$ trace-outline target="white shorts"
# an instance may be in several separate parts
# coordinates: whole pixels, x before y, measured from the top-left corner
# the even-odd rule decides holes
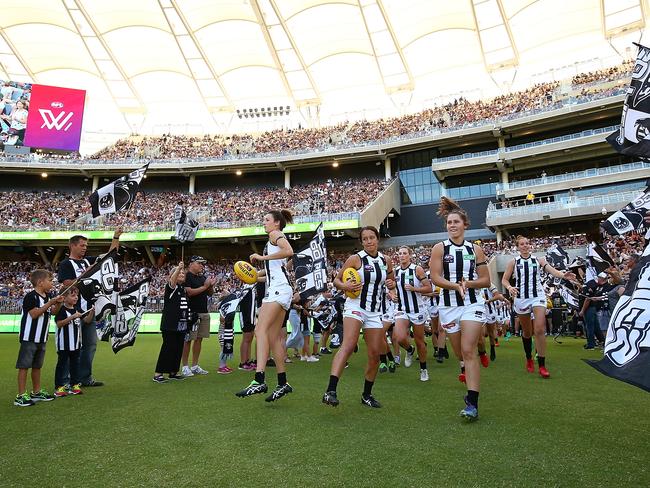
[[[293,291],[291,287],[287,285],[282,285],[278,287],[272,287],[268,288],[264,297],[262,301],[264,303],[271,303],[275,302],[280,304],[284,310],[289,310],[292,301],[293,295]]]
[[[477,303],[458,307],[439,307],[440,323],[444,330],[448,333],[456,333],[460,331],[460,325],[461,321],[469,321],[485,323],[485,307],[483,303]]]
[[[355,303],[350,303],[350,301],[346,299],[343,315],[344,318],[352,318],[361,322],[362,322],[363,329],[383,329],[382,318],[382,312],[370,312],[363,309]]]
[[[382,322],[393,324],[395,323],[395,318],[394,311],[391,310],[386,313],[382,314],[381,319]]]
[[[485,323],[492,324],[496,323],[497,319],[496,314],[491,312],[490,312],[487,302],[485,305]]]
[[[429,305],[428,309],[430,317],[431,318],[438,317],[439,313],[439,309],[438,305]]]
[[[546,297],[543,296],[541,297],[527,299],[521,298],[515,298],[514,301],[513,308],[516,314],[522,315],[531,313],[534,307],[543,307],[545,310],[547,304]]]
[[[421,312],[415,313],[409,313],[402,311],[397,310],[395,313],[395,320],[407,320],[414,325],[422,325],[428,321],[425,313]]]

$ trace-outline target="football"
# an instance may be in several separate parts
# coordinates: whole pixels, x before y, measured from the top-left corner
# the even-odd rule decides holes
[[[346,268],[343,272],[342,279],[345,283],[351,281],[355,283],[361,283],[361,277],[357,270],[353,268]],[[359,290],[355,292],[347,291],[345,292],[346,296],[350,298],[358,298],[362,290]]]
[[[257,282],[257,276],[258,276],[256,268],[249,263],[244,261],[237,261],[234,265],[234,271],[238,278],[243,282],[247,284],[253,284]]]

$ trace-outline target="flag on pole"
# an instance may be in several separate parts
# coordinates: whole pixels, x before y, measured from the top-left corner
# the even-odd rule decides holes
[[[299,292],[301,299],[305,299],[322,292],[327,291],[327,272],[326,249],[323,225],[321,222],[316,230],[314,235],[307,245],[303,248],[295,253],[293,257],[293,264],[295,272],[296,291]]]
[[[622,154],[644,158],[650,158],[650,62],[650,49],[637,43],[638,51],[630,85],[624,102],[621,120],[620,129],[607,137],[607,141],[613,146],[616,151]]]
[[[612,313],[606,337],[603,360],[586,362],[607,376],[629,383],[650,392],[650,329],[650,246],[646,246],[641,258],[632,270],[625,290]]]
[[[99,321],[103,320],[109,312],[114,314],[116,301],[114,287],[118,273],[118,266],[115,262],[116,250],[113,250],[102,257],[82,274],[78,280],[78,287],[80,291],[80,295],[85,299],[90,306],[94,305],[95,309],[95,319]]]
[[[558,288],[558,292],[566,304],[572,309],[577,310],[579,305],[579,299],[578,295],[574,290],[570,288],[565,284],[561,283]]]
[[[601,228],[608,234],[614,236],[623,235],[632,231],[646,231],[647,227],[644,220],[646,214],[650,209],[650,187],[646,187],[644,191],[636,198],[631,202],[620,210],[611,215],[608,219],[601,223]]]
[[[175,230],[175,234],[174,236],[176,240],[182,243],[195,241],[199,227],[199,223],[194,220],[189,218],[181,205],[177,205],[174,210]]]
[[[560,244],[555,243],[547,250],[546,255],[546,259],[549,264],[554,268],[561,271],[567,269],[569,264],[569,256],[567,252],[562,248]]]
[[[588,247],[585,282],[595,280],[598,274],[605,272],[609,268],[616,265],[605,249],[601,245],[591,242]]]
[[[149,164],[148,162],[145,166],[133,171],[129,174],[121,177],[105,186],[98,189],[91,194],[89,199],[92,209],[93,218],[118,212],[129,208],[135,199],[141,183]]]
[[[147,278],[119,293],[117,302],[116,313],[111,316],[112,331],[111,340],[111,344],[113,351],[117,354],[122,348],[133,346],[145,309],[146,302],[149,294],[151,278]]]

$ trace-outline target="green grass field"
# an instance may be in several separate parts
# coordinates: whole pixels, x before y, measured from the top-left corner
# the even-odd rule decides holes
[[[239,399],[232,394],[250,381],[252,374],[240,370],[228,376],[216,375],[215,336],[205,343],[202,365],[210,370],[210,375],[162,385],[150,381],[160,344],[158,335],[141,335],[134,347],[115,355],[101,343],[95,361],[95,376],[107,383],[103,388],[87,388],[85,394],[27,408],[14,407],[17,336],[0,334],[0,383],[3,399],[0,403],[0,486],[10,486],[288,486],[420,487],[473,486],[650,486],[648,459],[650,452],[650,394],[602,375],[580,359],[598,357],[598,352],[584,352],[581,341],[566,338],[562,345],[550,343],[547,363],[553,377],[548,381],[524,372],[520,340],[502,342],[496,362],[483,371],[479,422],[468,424],[458,417],[464,389],[457,379],[456,360],[440,365],[429,359],[430,383],[420,383],[417,366],[378,376],[374,392],[385,408],[372,410],[359,404],[365,361],[364,349],[354,356],[339,385],[340,405],[336,410],[319,403],[328,378],[331,355],[316,363],[289,364],[288,377],[295,393],[274,404],[266,404],[261,396]],[[51,389],[57,354],[50,340],[44,370],[44,385]],[[268,378],[274,383],[275,372],[272,367]]]

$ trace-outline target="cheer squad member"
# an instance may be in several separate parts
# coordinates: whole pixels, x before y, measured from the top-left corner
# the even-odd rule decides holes
[[[411,262],[411,250],[404,246],[397,251],[400,265],[395,272],[395,281],[398,301],[395,313],[395,329],[394,338],[406,351],[404,366],[408,368],[411,366],[415,349],[410,342],[409,330],[412,323],[413,333],[418,353],[420,365],[420,381],[429,381],[426,361],[427,351],[424,333],[424,326],[427,320],[425,312],[425,304],[421,294],[432,292],[431,284],[422,267]]]
[[[547,300],[541,280],[541,273],[545,272],[557,278],[575,280],[575,275],[570,272],[559,271],[548,264],[545,257],[535,257],[531,254],[529,241],[526,237],[519,235],[515,241],[520,255],[511,260],[507,265],[502,278],[502,284],[514,299],[513,310],[518,316],[522,331],[522,341],[526,358],[526,368],[529,373],[534,373],[534,363],[532,357],[532,334],[534,333],[538,359],[539,373],[543,378],[549,378],[550,374],[545,365],[546,347],[546,316]],[[515,286],[511,286],[510,280],[514,272]],[[531,318],[531,314],[535,315],[533,324]]]
[[[480,246],[465,240],[465,231],[469,224],[469,219],[465,211],[452,200],[442,196],[437,214],[445,219],[448,239],[435,245],[432,249],[430,261],[430,272],[433,283],[441,288],[439,312],[440,323],[452,340],[457,340],[459,332],[462,357],[464,362],[467,386],[466,407],[459,413],[462,417],[473,420],[478,418],[478,405],[480,378],[480,368],[476,351],[485,318],[484,299],[479,289],[490,286],[490,279],[484,252]]]
[[[334,280],[334,286],[339,290],[352,292],[361,291],[358,298],[346,298],[343,316],[343,341],[332,362],[330,380],[322,399],[323,403],[334,406],[339,404],[336,389],[348,359],[357,345],[360,331],[363,327],[368,357],[368,362],[366,367],[364,388],[361,399],[361,404],[374,408],[380,408],[381,404],[372,396],[372,388],[378,371],[380,356],[384,350],[385,342],[382,321],[382,305],[385,284],[391,290],[394,286],[392,263],[378,251],[379,233],[375,227],[370,226],[361,228],[360,239],[364,250],[349,256]],[[361,283],[342,282],[343,270],[353,268],[359,271]]]
[[[256,350],[257,364],[255,377],[248,387],[235,394],[240,397],[245,397],[256,394],[266,393],[268,389],[265,380],[265,370],[270,349],[272,350],[278,377],[278,384],[274,391],[266,398],[266,402],[272,402],[292,392],[292,387],[287,383],[285,365],[286,351],[282,332],[282,328],[292,301],[293,293],[286,267],[288,258],[293,257],[293,249],[282,231],[288,223],[293,223],[292,214],[286,210],[271,210],[264,217],[263,226],[269,238],[262,255],[256,253],[251,255],[250,259],[252,263],[261,262],[264,266],[267,286],[258,317],[256,329]]]

